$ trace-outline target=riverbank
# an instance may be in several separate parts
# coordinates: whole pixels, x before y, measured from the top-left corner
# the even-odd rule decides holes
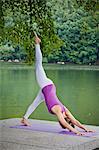
[[[52,128],[57,127],[59,126],[57,122],[48,121],[38,120],[29,119],[29,122],[37,126],[39,124],[43,127],[46,125],[50,125],[50,129],[46,132],[44,127],[42,130],[31,130],[15,128],[10,128],[13,126],[20,125],[20,118],[11,118],[13,119],[0,120],[0,139],[1,143],[0,150],[39,150],[92,150],[96,148],[99,148],[99,134],[95,136],[88,137],[76,136],[66,134],[62,134],[56,133],[51,132],[51,128]],[[98,133],[99,133],[99,127],[97,126],[87,126],[90,128],[94,130]],[[61,130],[63,130],[62,128]]]
[[[70,64],[61,64],[47,63],[43,63],[43,65],[46,70],[50,69],[51,70],[56,70],[54,69],[59,70],[86,70],[99,71],[99,65],[84,65]],[[0,69],[5,69],[5,65],[6,67],[6,69],[34,69],[35,68],[35,64],[31,65],[29,65],[25,63],[16,63],[12,62],[14,63],[6,62],[0,62]]]

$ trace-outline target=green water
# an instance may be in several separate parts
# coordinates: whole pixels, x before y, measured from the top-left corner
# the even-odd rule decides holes
[[[76,118],[80,120],[82,122],[88,124],[99,125],[99,70],[95,70],[85,69],[83,69],[87,67],[82,67],[82,70],[81,68],[76,66],[72,66],[72,70],[71,68],[70,70],[71,66],[66,66],[65,68],[61,65],[46,65],[45,68],[47,75],[53,80],[56,85],[57,89],[57,94],[60,100],[66,105]],[[29,66],[25,65],[0,63],[0,119],[3,119],[17,117],[22,117],[25,112],[27,108],[32,102],[36,95],[39,89],[35,77],[35,72],[34,67]],[[55,116],[48,113],[47,109],[44,103],[42,103],[35,111],[30,117],[31,118],[39,119],[52,120],[56,120]]]

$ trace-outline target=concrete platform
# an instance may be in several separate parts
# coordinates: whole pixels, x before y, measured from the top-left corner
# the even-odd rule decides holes
[[[98,135],[95,137],[90,137],[75,136],[63,134],[53,133],[49,132],[33,131],[24,129],[20,129],[10,128],[8,127],[20,124],[20,118],[14,118],[12,119],[0,120],[0,150],[92,150],[97,148],[97,150],[99,149],[99,135]],[[47,123],[55,125],[58,123],[56,122],[39,120],[28,119],[32,125],[34,121],[41,123]],[[99,127],[97,126],[87,126],[90,128],[98,132],[99,132]]]

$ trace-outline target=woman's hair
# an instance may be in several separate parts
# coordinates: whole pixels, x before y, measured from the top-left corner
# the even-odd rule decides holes
[[[64,118],[66,121],[67,122],[74,128],[76,127],[74,125],[69,119],[65,118]],[[64,124],[61,124],[60,120],[59,123],[63,129],[65,129],[67,128],[62,125]]]

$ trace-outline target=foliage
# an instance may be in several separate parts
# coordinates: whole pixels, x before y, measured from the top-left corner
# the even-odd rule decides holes
[[[98,0],[72,0],[74,1],[66,0],[51,0],[47,1],[37,0],[0,0],[0,7],[1,8],[0,15],[0,37],[1,47],[4,55],[8,56],[12,54],[13,58],[18,57],[20,60],[23,55],[22,59],[26,58],[27,62],[31,64],[34,59],[34,44],[33,31],[36,31],[42,40],[41,44],[41,48],[43,52],[44,57],[50,62],[55,62],[62,61],[67,62],[72,62],[80,64],[87,64],[96,62],[99,57],[99,37],[98,35],[99,31],[98,26],[99,22],[98,15],[99,17],[98,6]],[[6,52],[4,49],[4,42],[5,40],[9,43],[11,40],[14,50],[19,46],[22,51],[12,52]],[[16,56],[15,55],[16,52]]]
[[[10,43],[5,42],[4,46],[3,44],[1,44],[0,49],[0,59],[3,60],[8,61],[9,60],[14,61],[16,59],[20,60],[18,61],[24,60],[24,62],[26,58],[26,54],[23,49],[23,48],[17,45],[15,48],[11,46],[13,45],[9,42]]]
[[[75,2],[78,6],[79,7],[83,6],[83,8],[87,11],[92,11],[90,12],[94,11],[94,13],[97,9],[98,10],[99,5],[99,1],[97,0],[75,0]]]
[[[53,6],[54,6],[53,11],[55,22],[57,33],[61,39],[65,42],[65,44],[62,48],[60,52],[60,54],[57,59],[61,61],[67,61],[76,63],[81,64],[85,64],[94,63],[97,59],[99,54],[98,35],[98,15],[99,15],[97,11],[92,15],[90,12],[84,11],[86,10],[82,7],[75,9],[73,6],[72,11],[65,11],[66,7],[62,3],[58,6],[56,8],[54,4]],[[52,59],[53,61],[53,57],[51,57]],[[54,3],[54,1],[52,2]],[[56,61],[56,58],[55,59]]]
[[[35,31],[40,35],[43,40],[42,39],[42,45],[44,50],[46,49],[45,55],[49,55],[47,54],[51,52],[49,51],[52,50],[56,48],[58,50],[59,48],[62,44],[62,42],[56,34],[55,34],[53,21],[51,17],[50,7],[48,6],[47,5],[47,1],[44,1],[44,2],[40,0],[34,1],[36,0],[20,0],[22,1],[17,0],[11,1],[7,0],[3,0],[4,2],[2,5],[3,14],[4,22],[4,33],[3,39],[8,39],[8,40],[13,42],[14,46],[18,44],[19,44],[25,48],[26,49],[27,57],[27,61],[31,64],[34,58],[34,50],[33,52],[34,46],[33,47],[34,41],[33,36],[33,31]],[[43,43],[44,40],[45,43]]]

